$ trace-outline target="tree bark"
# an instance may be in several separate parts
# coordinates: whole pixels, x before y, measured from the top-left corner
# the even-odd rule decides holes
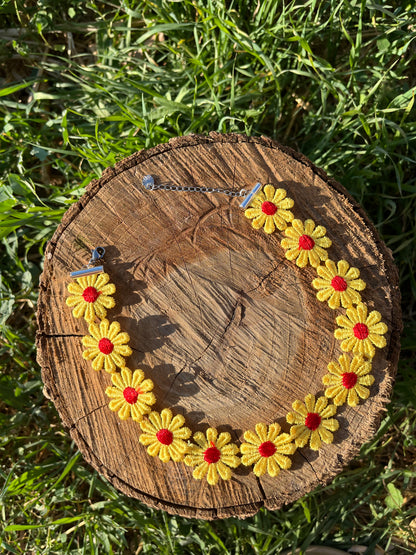
[[[389,397],[398,362],[401,321],[398,275],[390,254],[363,210],[341,186],[303,156],[268,139],[212,133],[208,136],[185,136],[131,156],[105,172],[68,211],[47,248],[40,288],[37,346],[45,389],[84,457],[121,492],[173,514],[208,519],[254,515],[262,505],[273,510],[293,501],[319,485],[326,484],[358,451],[376,430]],[[277,478],[256,478],[251,468],[239,466],[231,480],[212,486],[192,478],[192,469],[181,463],[164,463],[150,456],[139,442],[140,426],[132,420],[122,421],[109,408],[105,388],[112,383],[108,372],[95,372],[82,356],[82,336],[89,334],[86,321],[74,319],[65,302],[70,271],[78,269],[88,261],[92,247],[105,247],[105,269],[116,286],[116,305],[107,315],[130,335],[133,352],[128,361],[129,369],[141,368],[155,382],[156,410],[171,406],[174,413],[182,413],[193,432],[212,426],[231,433],[234,442],[242,441],[244,432],[259,422],[278,422],[286,432],[290,429],[284,418],[297,398],[301,400],[309,393],[323,396],[322,376],[327,373],[327,364],[341,355],[340,344],[334,337],[335,317],[346,310],[331,310],[326,303],[319,302],[311,283],[317,272],[311,267],[301,269],[286,259],[280,241],[284,235],[278,231],[271,235],[253,229],[239,206],[241,199],[215,194],[144,189],[140,183],[145,174],[153,175],[157,184],[216,187],[236,191],[250,188],[258,181],[285,188],[295,203],[292,211],[301,221],[310,218],[326,228],[332,243],[328,256],[335,261],[343,259],[359,269],[367,287],[361,294],[369,309],[378,309],[389,328],[386,348],[378,350],[373,362],[374,381],[369,399],[353,408],[345,405],[338,410],[340,425],[333,444],[324,446],[318,453],[304,447],[295,453],[291,470],[282,470]]]

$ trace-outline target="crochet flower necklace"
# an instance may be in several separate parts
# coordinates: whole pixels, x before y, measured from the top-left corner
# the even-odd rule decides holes
[[[239,446],[231,441],[231,435],[227,432],[218,433],[216,428],[210,427],[204,432],[198,431],[193,434],[181,414],[173,415],[171,408],[161,408],[160,412],[151,410],[157,401],[153,392],[153,382],[139,369],[132,371],[127,367],[125,358],[132,353],[129,334],[121,331],[119,322],[107,320],[107,311],[115,306],[113,295],[116,289],[101,266],[95,266],[105,253],[101,246],[93,251],[93,256],[87,268],[70,274],[77,279],[68,285],[69,297],[65,300],[76,318],[84,318],[89,325],[89,334],[81,339],[84,346],[83,359],[90,360],[94,371],[103,370],[111,374],[111,384],[104,393],[110,398],[109,409],[117,413],[121,420],[133,419],[141,428],[140,443],[147,447],[148,454],[165,462],[182,462],[193,468],[193,478],[200,480],[205,478],[210,485],[215,485],[218,481],[231,479],[233,469],[240,465],[253,466],[253,473],[259,477],[265,474],[276,477],[282,469],[290,469],[295,451],[308,445],[313,450],[319,450],[323,443],[331,444],[339,425],[336,415],[337,407],[347,404],[352,407],[369,397],[374,378],[371,372],[375,348],[386,347],[385,333],[389,330],[377,310],[369,311],[360,294],[366,287],[358,269],[350,266],[344,259],[336,262],[328,258],[328,250],[333,242],[326,236],[326,229],[309,218],[304,222],[295,218],[291,210],[295,204],[285,190],[267,183],[263,188],[258,183],[241,205],[254,230],[262,228],[267,235],[278,230],[286,235],[281,241],[286,257],[301,268],[311,265],[319,276],[312,281],[318,301],[327,302],[330,309],[346,311],[336,317],[335,339],[341,340],[342,356],[327,365],[328,372],[323,377],[324,395],[317,398],[310,392],[303,401],[295,400],[292,404],[293,410],[286,415],[286,421],[291,425],[289,433],[283,432],[279,423],[259,423],[243,434],[244,441]],[[146,188],[156,188],[145,184],[154,183],[150,175],[142,180]]]

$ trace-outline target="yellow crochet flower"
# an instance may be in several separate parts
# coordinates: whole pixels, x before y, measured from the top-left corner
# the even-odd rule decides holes
[[[257,194],[251,202],[248,209],[244,213],[247,218],[252,219],[252,228],[259,229],[264,226],[264,231],[269,234],[273,233],[276,227],[280,230],[286,229],[287,223],[293,220],[293,214],[289,209],[293,207],[294,203],[292,199],[286,197],[287,192],[283,189],[275,189],[272,185],[268,184]]]
[[[360,354],[372,359],[375,354],[375,347],[382,348],[386,346],[386,340],[383,335],[388,331],[387,326],[381,321],[381,314],[377,311],[373,311],[367,316],[368,309],[364,303],[359,303],[356,308],[352,307],[346,310],[346,316],[342,315],[337,317],[336,321],[339,327],[334,333],[335,338],[342,340],[341,349],[346,352],[351,351],[355,354]]]
[[[107,309],[114,307],[115,301],[110,295],[114,294],[116,289],[114,284],[108,282],[110,278],[108,274],[104,273],[103,274],[93,275],[77,278],[77,283],[73,282],[68,285],[68,291],[73,295],[66,299],[66,304],[70,307],[74,307],[72,312],[75,318],[79,318],[84,317],[88,323],[92,323],[96,315],[100,320],[106,317]]]
[[[240,449],[243,455],[241,461],[243,465],[249,466],[255,463],[253,470],[254,474],[259,477],[263,475],[267,472],[271,477],[275,477],[280,473],[280,468],[285,469],[289,469],[292,463],[291,459],[285,455],[291,455],[296,451],[296,447],[292,442],[292,437],[286,433],[280,433],[281,427],[276,423],[271,424],[269,427],[262,423],[260,423],[255,426],[256,433],[249,431],[244,432],[244,438],[247,443],[242,443]]]
[[[116,367],[122,368],[126,365],[123,357],[131,355],[132,351],[127,344],[131,338],[126,332],[120,333],[120,326],[118,322],[112,322],[110,326],[108,319],[103,319],[99,325],[93,323],[89,325],[89,330],[90,336],[83,337],[82,342],[87,349],[83,352],[83,359],[92,360],[92,366],[94,370],[99,371],[104,367],[106,371],[111,373],[116,371]]]
[[[184,455],[188,447],[186,440],[191,436],[191,430],[184,426],[185,418],[180,414],[173,416],[171,409],[164,408],[160,414],[157,412],[151,412],[147,419],[143,419],[140,423],[141,428],[144,432],[139,438],[140,443],[146,446],[148,454],[153,457],[158,456],[161,461],[166,463],[171,459],[176,462],[183,460]]]
[[[323,442],[329,444],[333,442],[333,436],[332,432],[336,431],[339,427],[338,421],[332,417],[336,414],[336,406],[331,404],[328,407],[328,399],[322,395],[316,402],[314,395],[308,394],[305,398],[305,404],[297,399],[292,405],[294,411],[287,414],[287,422],[291,424],[296,424],[291,427],[290,433],[297,447],[303,447],[309,442],[311,450],[319,450]]]
[[[240,449],[234,444],[230,443],[232,437],[227,431],[219,434],[215,428],[208,428],[206,432],[206,436],[201,432],[196,432],[193,437],[197,445],[192,444],[188,449],[188,453],[184,460],[185,464],[194,467],[193,478],[200,480],[207,475],[207,481],[210,485],[214,485],[218,482],[219,477],[225,480],[229,480],[232,475],[231,468],[235,468],[239,465],[241,461],[236,455]]]
[[[325,236],[326,232],[326,228],[320,225],[316,226],[313,220],[307,219],[304,224],[299,219],[294,219],[291,226],[285,230],[286,237],[281,242],[282,247],[286,250],[285,256],[289,260],[296,260],[296,264],[303,269],[309,262],[313,267],[319,266],[320,261],[324,261],[328,258],[328,254],[325,249],[330,247],[332,243],[330,239]]]
[[[349,264],[344,260],[339,261],[337,265],[332,260],[328,259],[325,263],[325,267],[321,265],[317,267],[317,272],[320,277],[313,280],[312,284],[314,288],[319,290],[317,294],[318,301],[328,301],[329,308],[336,309],[341,306],[347,308],[361,301],[361,295],[357,292],[363,290],[366,286],[365,282],[359,278],[360,273],[358,269],[353,267],[350,268]]]
[[[341,406],[347,401],[349,406],[357,406],[359,402],[359,397],[362,399],[368,399],[370,392],[365,386],[371,386],[374,382],[374,378],[370,373],[372,366],[370,362],[365,360],[360,356],[356,356],[351,360],[347,354],[344,354],[339,357],[339,364],[331,361],[328,365],[329,374],[325,375],[322,380],[324,385],[329,386],[325,391],[326,397],[331,398],[336,406]]]
[[[151,407],[156,401],[154,394],[150,391],[155,387],[151,379],[144,379],[144,372],[138,368],[133,374],[128,368],[121,368],[121,374],[113,372],[111,379],[114,387],[107,387],[105,391],[108,397],[114,399],[109,403],[109,407],[112,411],[117,412],[121,420],[125,420],[131,417],[134,420],[138,422],[142,420],[143,416],[151,411]]]

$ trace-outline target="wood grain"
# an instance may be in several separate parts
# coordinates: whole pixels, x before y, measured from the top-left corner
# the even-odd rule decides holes
[[[42,367],[45,389],[86,460],[123,493],[174,514],[209,519],[252,515],[262,506],[274,509],[294,500],[333,477],[375,431],[389,396],[398,361],[401,320],[397,272],[390,254],[362,209],[341,186],[301,155],[266,138],[213,134],[207,137],[190,135],[135,154],[105,172],[100,180],[93,182],[81,200],[70,208],[47,248],[38,308],[38,359]],[[220,187],[233,190],[250,187],[257,181],[284,187],[295,201],[295,218],[309,218],[326,227],[333,242],[329,256],[334,260],[345,259],[358,268],[368,285],[362,296],[371,309],[378,309],[389,327],[388,346],[377,353],[372,367],[376,379],[369,400],[355,408],[345,407],[339,410],[341,427],[333,444],[316,453],[305,448],[295,454],[291,471],[282,471],[278,478],[257,478],[245,467],[238,468],[233,479],[213,487],[192,479],[192,470],[182,464],[165,464],[148,456],[139,440],[139,425],[131,421],[123,422],[108,409],[105,388],[110,382],[109,373],[94,372],[82,356],[81,337],[88,332],[84,320],[75,320],[65,303],[69,272],[84,265],[93,246],[106,247],[106,270],[117,287],[115,308],[109,312],[109,320],[117,320],[130,335],[133,352],[128,367],[141,368],[155,383],[158,410],[168,405],[185,416],[192,430],[205,430],[208,425],[230,431],[236,441],[259,421],[280,423],[286,431],[285,416],[295,399],[303,399],[307,393],[323,394],[322,379],[329,361],[341,355],[339,344],[333,337],[336,313],[317,301],[310,282],[316,274],[312,268],[301,270],[285,259],[280,243],[281,234],[268,235],[252,229],[239,207],[240,199],[219,195],[142,189],[141,178],[152,173],[157,183]]]

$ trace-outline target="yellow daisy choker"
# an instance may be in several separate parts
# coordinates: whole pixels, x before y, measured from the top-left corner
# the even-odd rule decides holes
[[[369,311],[360,294],[366,287],[358,269],[350,266],[344,259],[336,262],[328,258],[328,250],[332,243],[324,227],[309,219],[303,221],[295,218],[291,210],[295,204],[285,190],[268,184],[263,187],[258,183],[240,205],[254,229],[262,229],[267,235],[278,231],[284,234],[281,244],[287,258],[301,268],[309,265],[316,269],[317,277],[311,282],[319,302],[327,302],[330,309],[343,311],[335,318],[336,326],[333,336],[341,341],[340,346],[343,353],[338,360],[329,362],[322,382],[325,387],[324,395],[317,398],[313,393],[292,403],[293,410],[285,416],[290,427],[285,432],[277,422],[256,424],[253,430],[246,430],[239,446],[231,441],[231,435],[227,432],[218,433],[217,429],[210,427],[204,432],[196,431],[193,435],[182,414],[174,415],[171,409],[159,407],[160,412],[152,410],[157,401],[153,392],[153,382],[139,369],[132,371],[126,366],[126,358],[132,354],[129,335],[121,330],[119,322],[107,320],[107,311],[115,307],[113,296],[116,289],[102,266],[97,266],[104,256],[104,249],[99,247],[93,251],[93,255],[87,267],[71,274],[76,280],[68,285],[69,297],[65,300],[76,318],[84,318],[89,325],[89,334],[81,339],[84,346],[83,358],[91,361],[93,370],[111,373],[111,383],[105,391],[110,400],[109,407],[122,421],[131,419],[139,424],[141,431],[139,442],[147,448],[148,454],[166,463],[171,461],[193,467],[193,477],[198,480],[205,478],[210,485],[232,478],[232,470],[240,465],[250,466],[257,477],[267,474],[275,478],[280,471],[290,469],[295,450],[307,447],[316,451],[324,444],[331,444],[340,425],[336,415],[338,407],[346,403],[352,407],[370,396],[369,387],[373,384],[372,361],[377,349],[386,347],[385,333],[388,329],[377,310]],[[143,185],[148,189],[157,189],[151,176],[143,178]],[[198,187],[203,192],[215,192],[219,190]]]

